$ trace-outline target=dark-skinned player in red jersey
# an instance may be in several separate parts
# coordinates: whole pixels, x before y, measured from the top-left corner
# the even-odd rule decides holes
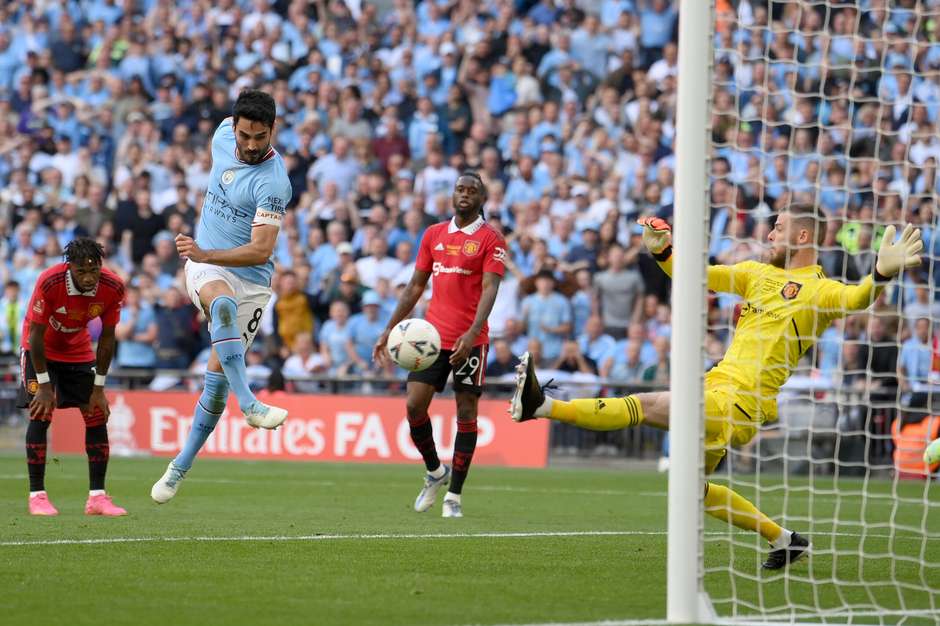
[[[440,355],[430,368],[408,375],[406,407],[412,441],[422,456],[427,470],[424,484],[414,504],[415,511],[422,512],[432,507],[441,488],[450,485],[443,504],[442,517],[462,517],[461,492],[476,448],[478,403],[482,391],[488,344],[487,320],[494,304],[504,271],[505,243],[502,234],[484,222],[482,212],[487,190],[478,174],[467,170],[458,177],[452,198],[455,215],[452,219],[429,227],[422,236],[413,276],[402,295],[385,331],[374,346],[373,359],[382,364],[389,358],[386,345],[392,328],[411,314],[432,275],[433,291],[426,318],[439,331],[442,343]],[[457,413],[457,427],[452,468],[443,465],[437,456],[428,409],[435,392],[442,392],[452,371]]]
[[[124,509],[115,505],[105,491],[105,477],[109,455],[107,424],[110,411],[104,392],[105,379],[115,350],[115,327],[118,322],[124,294],[124,284],[118,276],[102,266],[103,248],[93,239],[79,237],[65,247],[65,261],[45,270],[38,279],[29,303],[22,334],[21,351],[21,384],[18,395],[18,407],[29,409],[26,448],[30,487],[29,512],[34,515],[58,515],[46,493],[44,482],[48,428],[55,408],[79,408],[86,427],[85,444],[89,467],[90,490],[85,509],[87,515],[126,516]],[[95,317],[101,317],[102,329],[95,356],[87,324]]]

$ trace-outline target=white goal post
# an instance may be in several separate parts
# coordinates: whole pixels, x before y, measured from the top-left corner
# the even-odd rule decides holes
[[[667,620],[678,623],[694,623],[710,620],[703,601],[702,536],[703,401],[705,302],[705,283],[707,204],[708,107],[712,44],[710,39],[712,12],[712,0],[682,0],[679,4],[679,31],[675,198],[673,242],[674,246],[672,305],[673,316],[671,362],[683,366],[670,368],[670,461],[668,497]]]

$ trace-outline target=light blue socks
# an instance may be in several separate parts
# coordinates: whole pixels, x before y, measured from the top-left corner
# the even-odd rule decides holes
[[[245,361],[245,349],[237,325],[237,303],[231,296],[218,296],[212,303],[210,307],[211,324],[210,331],[213,346],[220,361],[229,385],[236,396],[240,408],[244,412],[257,400],[250,389],[247,376]]]
[[[194,414],[194,420],[186,442],[178,456],[174,459],[173,464],[180,469],[189,471],[196,456],[214,429],[225,408],[228,392],[228,385],[225,374],[207,371],[205,375],[205,383],[203,391],[197,403]]]

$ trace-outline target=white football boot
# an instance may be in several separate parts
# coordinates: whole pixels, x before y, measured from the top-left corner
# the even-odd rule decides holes
[[[243,413],[247,423],[254,428],[261,428],[273,430],[280,426],[288,418],[288,411],[279,407],[269,406],[257,400]]]
[[[440,478],[433,478],[430,474],[426,474],[424,484],[415,501],[414,506],[415,511],[419,512],[423,512],[429,509],[435,504],[437,495],[440,489],[449,484],[452,473],[450,467],[443,465],[445,472]]]
[[[172,461],[168,464],[166,472],[163,475],[153,486],[151,492],[151,496],[154,501],[159,504],[166,503],[174,497],[178,489],[180,483],[185,476],[187,471],[176,467]]]

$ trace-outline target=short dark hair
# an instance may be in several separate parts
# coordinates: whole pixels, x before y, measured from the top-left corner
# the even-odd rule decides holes
[[[246,89],[240,93],[233,107],[233,120],[235,124],[242,117],[252,121],[260,122],[269,127],[273,127],[276,117],[276,106],[274,100],[268,93],[255,89]]]
[[[73,240],[66,245],[64,252],[64,257],[67,263],[71,263],[82,264],[89,260],[96,264],[101,264],[104,257],[104,250],[103,246],[93,239],[86,237],[80,237]]]
[[[474,179],[478,182],[483,193],[484,199],[486,199],[488,195],[488,192],[485,184],[482,178],[478,172],[474,170],[468,169],[464,169],[460,174],[458,178],[463,177],[469,177]]]
[[[483,206],[486,202],[488,198],[488,192],[487,188],[478,172],[474,170],[464,169],[457,178],[465,177],[469,177],[475,180],[479,184],[483,197],[483,202],[480,207],[480,215],[483,216],[484,214]]]
[[[801,228],[805,228],[814,234],[815,243],[818,248],[824,245],[826,233],[826,218],[818,209],[815,205],[804,203],[798,203],[790,206],[785,210],[791,215],[791,219],[798,223]]]

